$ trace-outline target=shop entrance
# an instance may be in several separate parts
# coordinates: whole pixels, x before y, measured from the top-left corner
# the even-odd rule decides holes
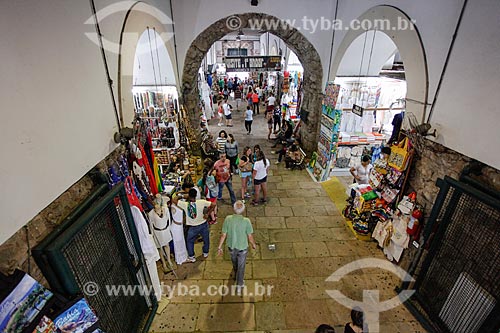
[[[301,130],[303,148],[308,151],[314,150],[317,144],[318,126],[321,105],[322,77],[323,73],[321,61],[319,55],[308,39],[294,28],[280,26],[269,32],[283,40],[289,48],[295,52],[304,70],[303,89],[303,98],[300,112],[303,116],[303,130]],[[193,42],[187,52],[182,79],[182,96],[184,104],[188,111],[193,127],[198,128],[200,122],[198,110],[199,101],[198,82],[199,69],[205,56],[209,51],[212,45],[223,37],[234,32],[226,23],[229,18],[223,18],[213,24],[199,35]],[[238,17],[241,23],[241,29],[249,29],[248,20],[257,18],[264,20],[277,20],[277,18],[268,15],[255,13],[232,15],[230,18]]]
[[[497,332],[500,326],[499,310],[500,288],[498,281],[500,270],[499,244],[500,230],[500,208],[499,193],[485,193],[466,183],[446,177],[438,182],[440,190],[424,233],[425,242],[431,241],[430,250],[425,246],[420,247],[426,256],[423,264],[417,259],[412,266],[420,268],[416,271],[417,283],[411,289],[417,290],[415,296],[410,304],[413,311],[419,315],[425,313],[435,327],[436,332]]]

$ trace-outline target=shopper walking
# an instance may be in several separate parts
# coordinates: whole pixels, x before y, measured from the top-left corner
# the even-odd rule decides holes
[[[196,262],[194,248],[194,244],[198,237],[201,236],[203,240],[203,258],[208,258],[210,242],[209,235],[209,229],[205,214],[209,207],[216,204],[206,200],[196,199],[197,193],[196,189],[190,189],[188,195],[188,202],[180,201],[178,203],[178,207],[182,209],[186,215],[186,224],[188,227],[186,244],[187,246],[188,257],[187,262]]]
[[[253,155],[252,159],[253,158],[252,162],[255,163],[257,161],[258,155],[259,155],[261,150],[260,145],[255,145],[254,148]]]
[[[248,105],[249,106],[250,106],[252,110],[253,108],[253,100],[252,98],[253,92],[251,87],[248,88],[248,94],[247,92],[246,98]]]
[[[230,127],[234,126],[232,124],[232,117],[231,106],[228,104],[227,99],[224,99],[223,107],[223,111],[225,116],[226,122],[226,126]]]
[[[226,85],[222,91],[222,93],[224,97],[225,101],[226,100],[229,98],[230,92],[230,91],[227,85]]]
[[[268,140],[271,140],[271,137],[273,125],[273,117],[272,112],[268,111],[266,111],[266,115],[268,131],[268,137],[267,135]]]
[[[236,162],[238,158],[239,150],[238,143],[234,138],[233,134],[228,134],[228,139],[225,145],[225,147],[226,155],[230,162],[231,169],[231,173],[237,173],[237,170],[238,171]]]
[[[239,111],[240,109],[239,110],[241,103],[242,97],[242,93],[241,89],[239,85],[237,85],[235,89],[234,96],[234,97],[236,104],[236,110]]]
[[[205,166],[202,178],[199,180],[198,185],[202,190],[204,194],[205,199],[215,204],[215,206],[210,206],[207,212],[207,221],[209,225],[216,224],[217,222],[217,213],[218,209],[216,205],[216,202],[218,194],[218,185],[216,181],[216,172],[213,168],[213,162],[210,162],[211,165]]]
[[[279,107],[275,107],[273,111],[273,120],[274,126],[273,131],[274,129],[274,134],[277,134],[281,129],[281,119],[282,113]]]
[[[222,196],[222,192],[225,184],[229,192],[232,205],[236,202],[236,198],[232,186],[232,177],[231,172],[230,161],[226,157],[226,153],[221,153],[219,160],[215,162],[214,167],[216,171],[216,178],[219,186],[218,197],[218,201],[223,201]]]
[[[248,190],[248,183],[252,176],[253,166],[252,151],[250,147],[246,146],[244,149],[240,158],[240,162],[238,166],[240,171],[240,175],[242,183],[241,190],[241,196],[242,200],[250,197]]]
[[[245,209],[245,204],[241,201],[236,201],[233,207],[235,214],[226,216],[222,229],[222,234],[219,242],[218,251],[218,255],[222,255],[223,251],[223,245],[227,238],[226,244],[230,253],[237,287],[237,291],[239,294],[244,286],[244,276],[249,242],[253,249],[256,250],[256,244],[253,235],[253,228],[249,218],[241,216]]]
[[[274,94],[272,91],[267,99],[267,102],[266,111],[271,111],[272,113],[275,107],[276,97],[275,99]]]
[[[263,151],[259,151],[257,156],[257,160],[254,164],[253,172],[254,186],[255,193],[254,195],[254,199],[252,202],[253,205],[257,205],[260,203],[267,203],[267,181],[268,171],[270,164],[269,160],[264,155]],[[260,192],[262,188],[262,198],[259,202]]]
[[[220,101],[218,101],[218,110],[217,108],[218,116],[218,126],[222,126],[224,123],[224,112],[222,106],[222,102]]]
[[[250,106],[247,106],[247,108],[245,112],[245,128],[247,131],[247,135],[249,135],[251,134],[253,119],[253,112]]]
[[[251,98],[252,98],[253,108],[253,113],[256,114],[260,114],[259,103],[259,96],[257,92],[255,91],[254,91]]]
[[[217,145],[218,149],[219,155],[222,153],[225,153],[225,146],[228,137],[226,131],[222,130],[219,133],[218,137],[216,140]]]

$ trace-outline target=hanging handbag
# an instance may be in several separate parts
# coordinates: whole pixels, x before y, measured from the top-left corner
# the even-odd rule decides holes
[[[399,171],[403,171],[406,169],[410,155],[409,150],[409,145],[408,138],[404,138],[398,145],[393,145],[391,148],[391,154],[388,161],[388,164],[395,169]]]

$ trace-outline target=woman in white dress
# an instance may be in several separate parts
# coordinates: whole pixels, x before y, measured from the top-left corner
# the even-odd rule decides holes
[[[148,216],[150,221],[152,225],[154,239],[156,244],[157,248],[167,247],[172,240],[172,236],[170,230],[170,214],[168,210],[168,206],[163,203],[163,198],[158,194],[155,200],[155,205],[154,209],[149,212]]]
[[[159,194],[157,194],[154,203],[154,209],[149,212],[148,216],[151,226],[153,237],[157,248],[160,249],[160,257],[164,271],[166,271],[166,264],[164,258],[165,256],[171,268],[173,267],[171,262],[170,255],[170,249],[169,244],[172,239],[172,235],[170,231],[170,227],[171,223],[170,218],[170,213],[167,205],[164,204],[164,198]],[[169,201],[170,200],[167,196],[165,200]]]
[[[171,232],[174,244],[175,260],[178,265],[182,264],[187,260],[188,256],[184,235],[183,222],[183,217],[184,211],[177,206],[178,198],[175,193],[171,201],[170,209],[172,217],[172,222],[170,230]]]

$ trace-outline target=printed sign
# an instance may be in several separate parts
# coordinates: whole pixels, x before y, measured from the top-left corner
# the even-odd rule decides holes
[[[63,333],[69,332],[74,333],[84,333],[87,329],[91,327],[98,321],[96,316],[88,305],[85,299],[81,299],[70,308],[60,315],[54,320],[55,326]]]
[[[362,107],[355,104],[354,103],[352,110],[352,112],[356,115],[361,117],[363,116],[364,108],[362,108]]]
[[[30,276],[26,274],[11,293],[0,304],[0,332],[20,333],[27,327],[28,327],[35,318],[44,307],[53,294]]]
[[[281,64],[282,58],[279,56],[249,56],[245,57],[225,57],[224,61],[226,66],[226,72],[240,72],[263,71],[281,71]]]

